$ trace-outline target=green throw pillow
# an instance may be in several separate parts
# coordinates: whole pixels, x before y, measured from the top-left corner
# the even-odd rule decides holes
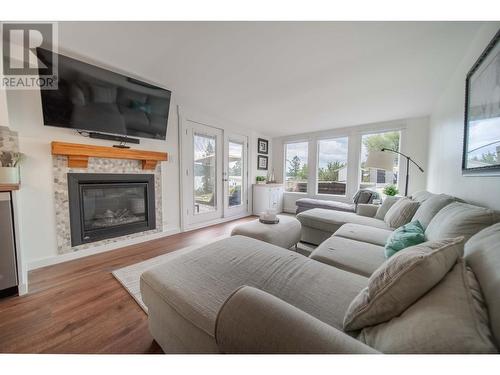
[[[385,248],[385,255],[387,259],[397,252],[405,248],[419,244],[425,242],[424,229],[418,220],[414,220],[416,221],[411,222],[396,229],[391,235],[388,239]]]

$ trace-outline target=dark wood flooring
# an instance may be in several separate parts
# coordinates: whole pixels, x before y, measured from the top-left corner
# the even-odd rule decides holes
[[[161,349],[153,340],[147,328],[147,316],[126,291],[111,274],[113,270],[188,246],[198,244],[203,244],[206,240],[229,233],[236,224],[254,219],[252,216],[226,223],[163,238],[35,270],[29,273],[29,293],[25,296],[0,299],[0,353],[162,353]]]

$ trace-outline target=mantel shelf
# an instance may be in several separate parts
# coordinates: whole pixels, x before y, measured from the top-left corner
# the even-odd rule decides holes
[[[142,161],[142,169],[153,170],[155,169],[158,162],[164,161],[168,160],[168,154],[160,152],[128,149],[123,149],[112,147],[78,144],[54,141],[51,143],[52,155],[66,156],[68,159],[68,167],[73,168],[87,168],[89,157],[136,160]]]
[[[0,192],[7,192],[17,190],[19,190],[19,184],[10,184],[0,183]]]

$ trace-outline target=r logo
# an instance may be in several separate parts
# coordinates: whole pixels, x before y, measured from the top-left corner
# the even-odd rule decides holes
[[[52,23],[2,23],[3,40],[3,50],[4,62],[3,71],[4,75],[14,75],[18,76],[25,75],[53,76],[55,74],[54,69],[54,61],[55,57],[54,54],[48,54],[48,61],[40,61],[37,56],[36,49],[40,47],[50,51],[53,49],[54,39]]]

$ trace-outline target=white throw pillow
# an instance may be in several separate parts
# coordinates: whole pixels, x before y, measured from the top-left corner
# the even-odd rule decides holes
[[[381,205],[377,210],[375,217],[376,218],[382,220],[384,220],[384,218],[386,214],[389,210],[400,198],[401,197],[387,196],[383,201]]]
[[[412,218],[415,214],[419,206],[419,203],[410,199],[411,198],[404,198],[400,199],[389,209],[384,218],[385,223],[392,228],[397,228],[410,222]]]

